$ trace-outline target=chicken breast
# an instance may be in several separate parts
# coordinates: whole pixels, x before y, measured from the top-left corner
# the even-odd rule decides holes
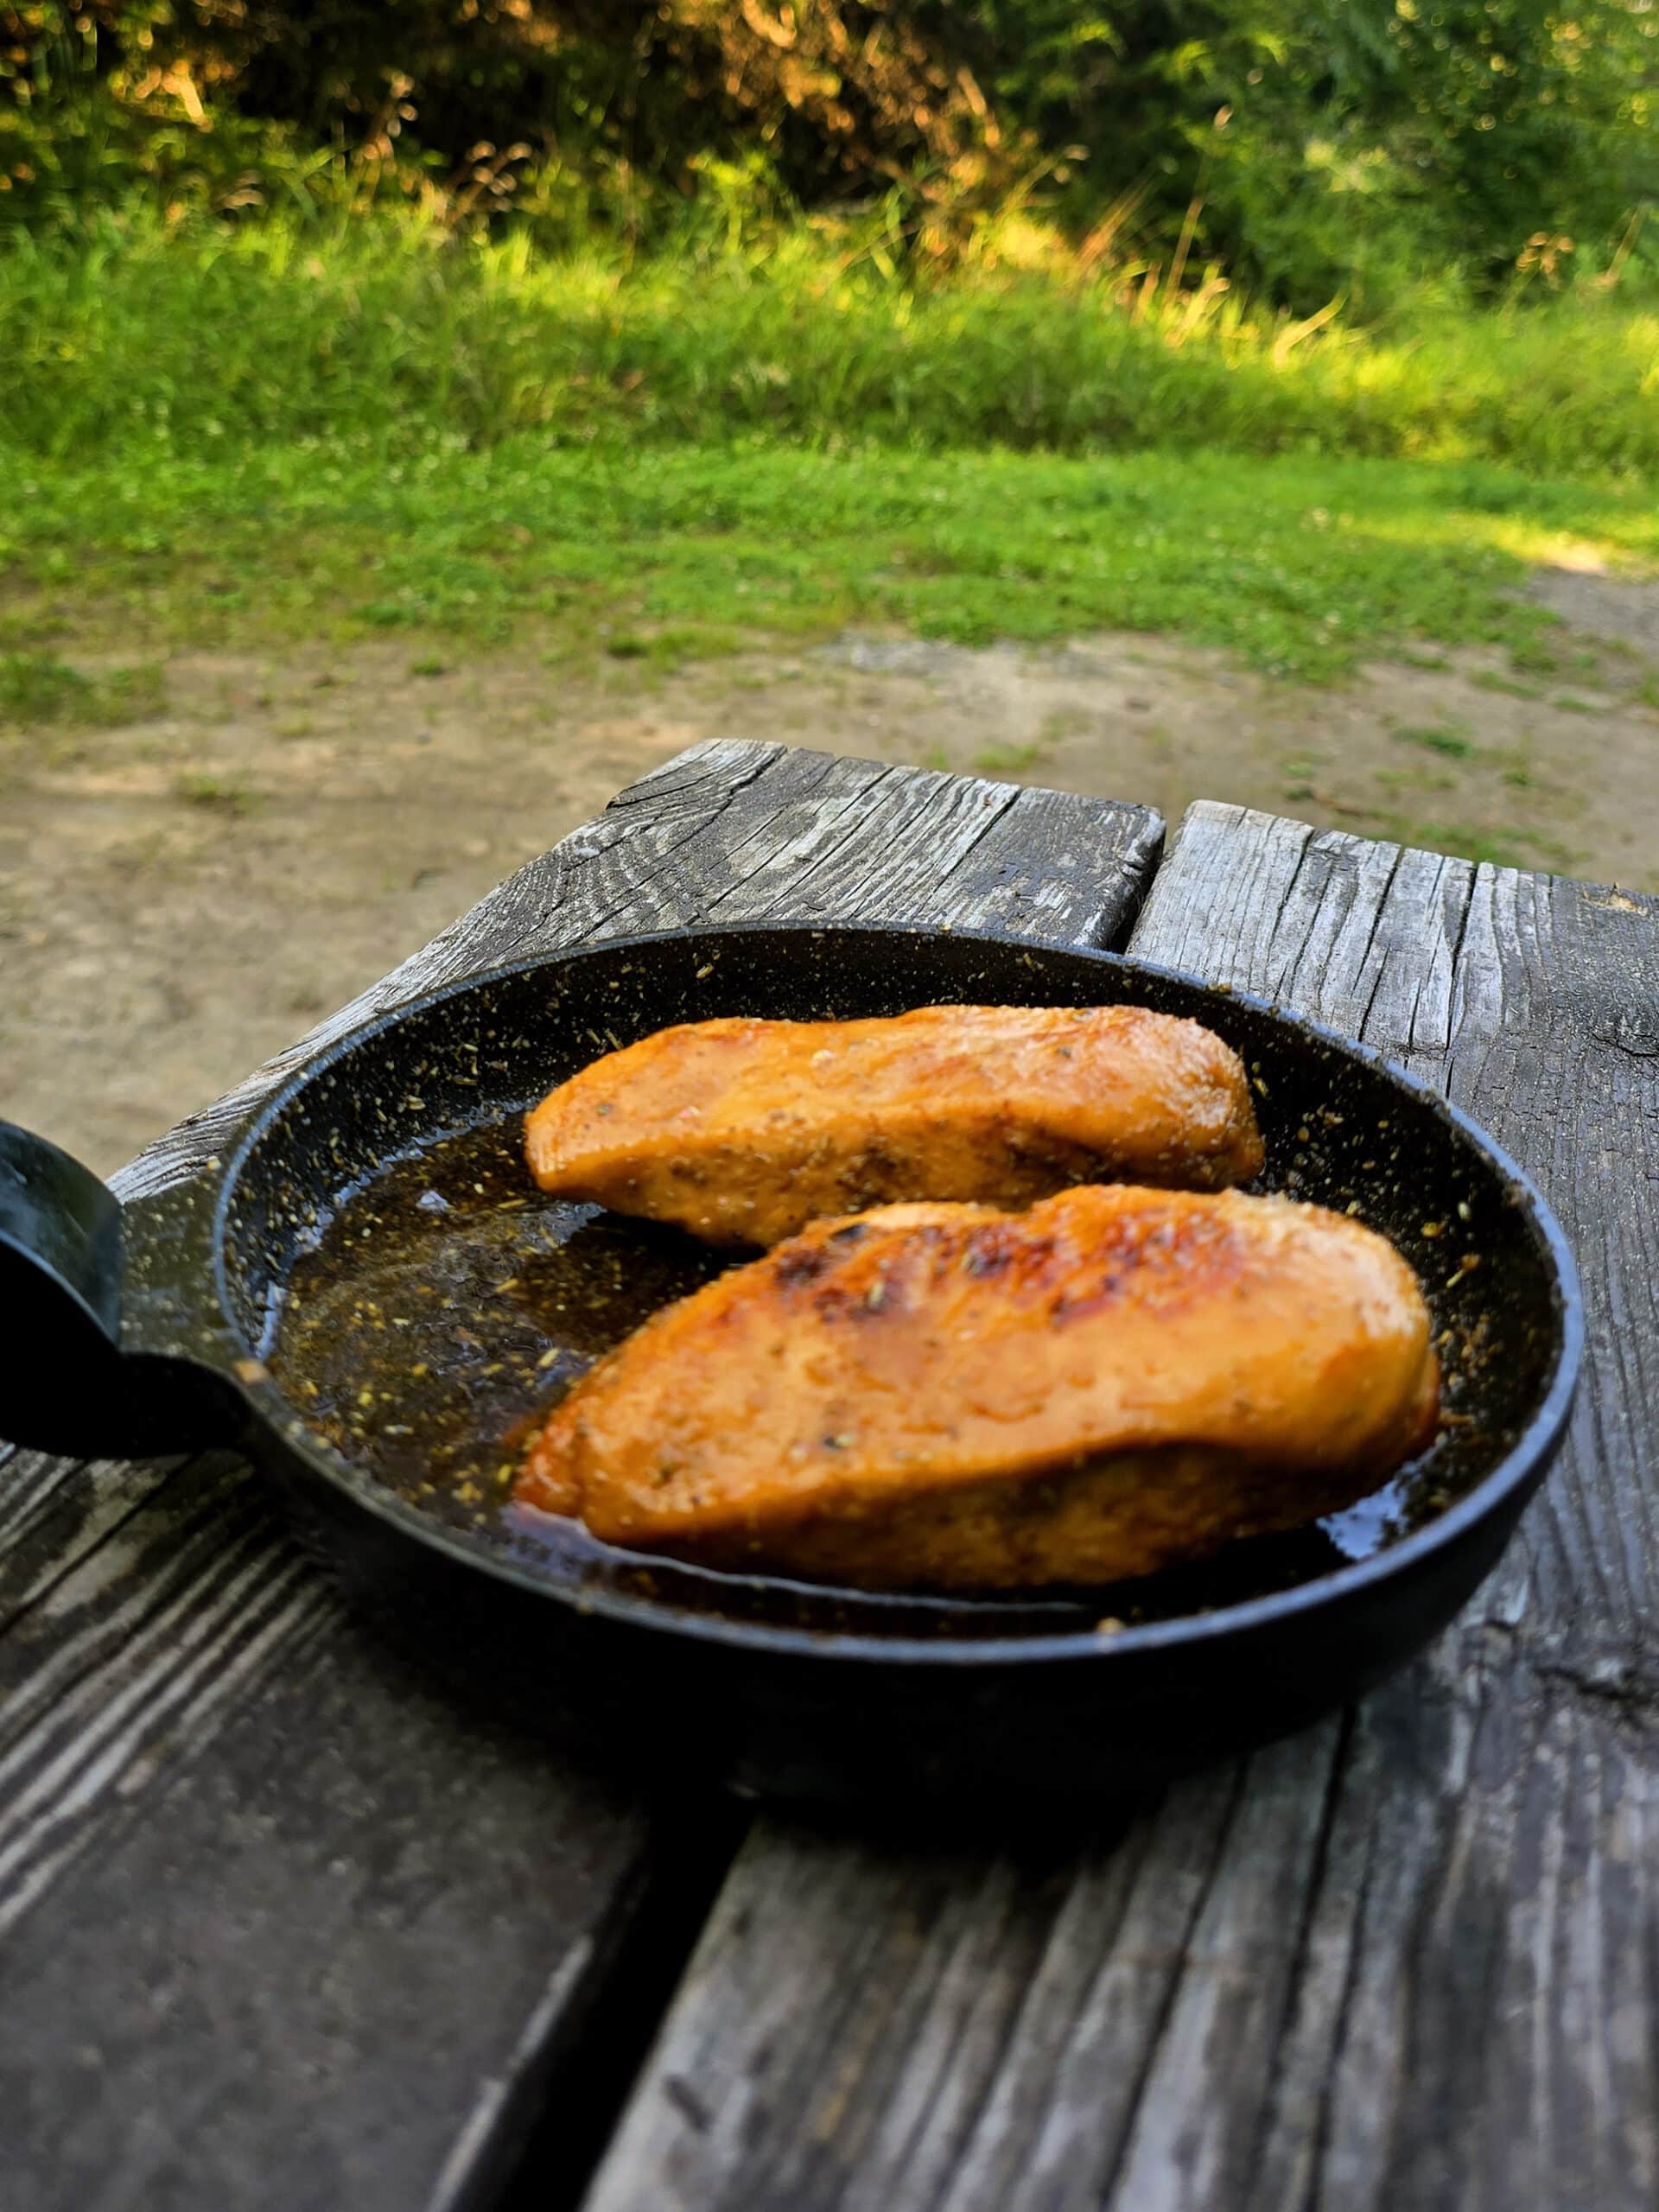
[[[1015,1217],[962,1204],[909,1204],[813,1228],[660,1313],[575,1383],[532,1441],[515,1494],[524,1505],[580,1518],[601,1539],[718,1566],[891,1588],[989,1587],[1116,1580],[1211,1552],[1234,1536],[1291,1527],[1355,1500],[1427,1443],[1437,1426],[1439,1380],[1427,1311],[1414,1273],[1389,1243],[1351,1218],[1278,1198],[1169,1192],[1123,1185],[1070,1189]]]
[[[1219,1189],[1259,1173],[1263,1153],[1240,1058],[1201,1024],[1135,1007],[934,1007],[887,1020],[804,1023],[730,1018],[669,1028],[597,1061],[553,1091],[527,1118],[525,1154],[543,1191],[676,1224],[713,1243],[772,1245],[817,1219],[893,1201],[942,1198],[1019,1208],[1070,1185],[1123,1179],[1157,1185]]]

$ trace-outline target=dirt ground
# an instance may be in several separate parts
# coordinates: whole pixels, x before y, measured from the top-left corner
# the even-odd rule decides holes
[[[1171,821],[1196,797],[1236,800],[1327,825],[1659,889],[1659,587],[1551,572],[1535,588],[1571,625],[1551,641],[1558,665],[1527,673],[1482,653],[1370,665],[1349,686],[1319,691],[1278,683],[1174,641],[1109,635],[1053,652],[855,638],[793,655],[723,661],[658,677],[628,661],[573,681],[526,651],[445,665],[399,643],[265,655],[181,653],[166,664],[164,712],[119,729],[0,729],[0,1114],[45,1132],[105,1172],[378,976],[657,760],[712,734],[761,738],[1149,802]]]

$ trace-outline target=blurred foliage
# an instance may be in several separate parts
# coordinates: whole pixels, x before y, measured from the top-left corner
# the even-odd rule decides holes
[[[696,213],[660,252],[600,242],[550,254],[521,226],[463,238],[428,213],[390,207],[329,223],[276,211],[253,225],[124,209],[71,232],[17,236],[0,255],[0,355],[9,371],[0,447],[60,462],[130,454],[136,472],[208,452],[229,461],[276,442],[358,441],[394,462],[459,446],[480,453],[524,433],[566,448],[702,443],[743,436],[832,448],[853,442],[933,451],[990,446],[1082,452],[1162,446],[1498,461],[1549,475],[1659,475],[1659,310],[1593,288],[1471,313],[1421,308],[1406,328],[1363,331],[1332,315],[1272,313],[1211,281],[1185,286],[1103,264],[1088,274],[962,265],[896,283],[875,259],[885,230],[873,220],[858,251],[803,223],[777,231],[762,256]],[[0,499],[0,562],[9,521]]]
[[[0,0],[0,223],[73,222],[138,187],[180,212],[414,200],[454,226],[527,218],[545,242],[661,238],[695,202],[711,221],[752,232],[791,206],[830,221],[852,206],[883,217],[878,253],[896,264],[980,255],[1018,259],[1058,242],[1090,259],[1140,256],[1176,283],[1218,270],[1304,312],[1339,294],[1370,310],[1433,283],[1449,296],[1518,276],[1547,287],[1585,269],[1603,275],[1643,265],[1642,211],[1659,192],[1659,11],[1644,0]]]

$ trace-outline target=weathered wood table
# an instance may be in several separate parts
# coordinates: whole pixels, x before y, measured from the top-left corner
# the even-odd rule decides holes
[[[461,2205],[619,2212],[1647,2212],[1659,2195],[1659,1517],[1651,1449],[1659,1416],[1659,901],[1328,834],[1217,804],[1194,808],[1160,862],[1162,825],[1143,809],[761,746],[716,744],[656,772],[302,1046],[126,1170],[128,1192],[187,1176],[253,1096],[369,1010],[524,952],[706,917],[934,918],[1135,951],[1272,995],[1376,1045],[1451,1090],[1540,1177],[1576,1243],[1590,1308],[1590,1363],[1567,1453],[1498,1573],[1427,1658],[1352,1712],[1046,1851],[954,1850],[597,1779],[457,1710],[396,1661],[273,1526],[259,1484],[233,1459],[87,1465],[15,1452],[0,1476],[0,2203],[6,2212],[410,2212]]]

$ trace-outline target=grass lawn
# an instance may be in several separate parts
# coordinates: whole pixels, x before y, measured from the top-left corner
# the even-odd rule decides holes
[[[664,665],[753,640],[862,623],[964,641],[1039,640],[1113,626],[1175,632],[1299,679],[1338,678],[1366,652],[1484,640],[1525,652],[1545,618],[1510,596],[1529,561],[1642,566],[1659,557],[1659,316],[1597,295],[1369,334],[1256,315],[1224,293],[1164,297],[1075,270],[964,272],[912,289],[799,231],[756,250],[626,261],[537,257],[521,235],[494,245],[378,217],[341,226],[166,225],[140,213],[72,236],[0,249],[0,354],[9,367],[0,470],[0,715],[91,714],[96,702],[67,671],[74,649],[409,630],[492,642],[532,636],[555,658],[636,658]]]
[[[1546,619],[1510,595],[1528,562],[1644,563],[1659,556],[1659,512],[1638,489],[1531,482],[1497,466],[1159,452],[1080,457],[1011,453],[813,452],[757,443],[564,449],[524,433],[483,450],[437,450],[398,461],[318,444],[207,455],[134,453],[93,466],[0,453],[0,636],[16,694],[25,658],[47,665],[61,641],[176,643],[409,629],[489,644],[527,629],[556,658],[637,657],[662,664],[723,651],[750,637],[886,624],[957,641],[1042,640],[1113,626],[1170,632],[1235,651],[1253,665],[1313,681],[1338,677],[1366,652],[1483,639],[1526,652]],[[43,674],[41,695],[73,711],[77,696]]]

